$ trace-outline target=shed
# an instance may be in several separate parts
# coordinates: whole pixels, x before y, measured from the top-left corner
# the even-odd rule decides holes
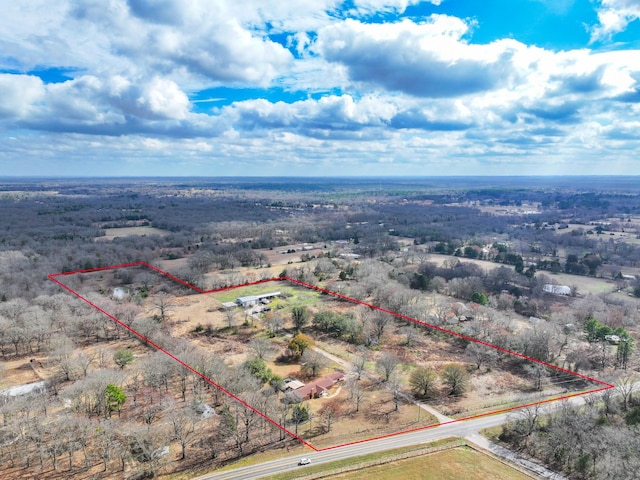
[[[571,288],[567,286],[550,284],[545,284],[543,287],[543,291],[556,295],[568,296],[572,294]]]

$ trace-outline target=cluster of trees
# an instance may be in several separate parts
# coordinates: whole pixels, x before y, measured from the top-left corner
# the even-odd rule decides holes
[[[303,242],[325,242],[329,247],[315,262],[288,267],[289,275],[309,282],[334,281],[342,294],[437,325],[446,325],[451,313],[468,318],[462,328],[471,335],[497,345],[576,370],[630,368],[635,365],[634,338],[637,309],[608,295],[572,300],[571,311],[560,306],[541,289],[549,281],[540,270],[619,277],[621,266],[640,266],[640,247],[577,229],[564,234],[544,227],[544,223],[584,223],[640,212],[636,185],[624,185],[630,194],[588,193],[524,184],[519,188],[484,188],[472,181],[462,189],[409,181],[396,191],[393,186],[382,192],[365,178],[360,185],[375,190],[376,202],[362,202],[363,194],[352,196],[354,180],[306,181],[294,186],[277,179],[261,182],[195,181],[182,184],[107,182],[101,186],[78,182],[35,185],[9,185],[4,190],[28,189],[30,194],[2,193],[3,228],[0,232],[0,359],[46,358],[44,366],[55,373],[49,391],[26,398],[2,398],[0,468],[66,468],[81,472],[100,462],[107,471],[131,469],[152,474],[168,461],[161,449],[170,442],[180,445],[182,456],[195,461],[241,455],[282,439],[284,435],[250,409],[228,399],[196,374],[152,353],[135,359],[128,348],[113,351],[110,342],[130,338],[126,332],[46,279],[49,273],[133,262],[188,257],[185,265],[171,272],[197,286],[212,288],[242,283],[251,277],[237,269],[268,264],[267,257],[256,250]],[[250,346],[256,357],[239,369],[229,369],[223,361],[166,336],[166,324],[171,315],[170,302],[155,309],[156,319],[143,317],[135,301],[110,303],[104,296],[90,295],[90,276],[73,276],[74,288],[156,343],[169,349],[201,372],[278,421],[296,428],[309,418],[304,407],[283,398],[277,376],[265,368],[264,359],[273,353],[267,339],[254,339]],[[354,315],[298,310],[292,314],[296,334],[287,347],[290,355],[312,376],[322,368],[322,362],[310,348],[314,340],[300,332],[309,325],[318,333],[372,348],[385,343],[395,317],[360,306]],[[629,404],[629,412],[603,413],[610,423],[589,417],[584,421],[601,433],[612,453],[598,456],[586,447],[574,458],[572,452],[560,452],[558,461],[566,471],[589,467],[598,474],[621,450],[616,436],[632,435],[636,425],[621,426],[637,407]],[[464,394],[469,382],[450,383],[444,369],[437,372],[417,367],[412,375],[412,389],[421,396]],[[543,210],[533,225],[527,217],[482,215],[469,204],[516,205],[525,201],[542,202]],[[148,225],[165,230],[163,235],[136,236],[96,242],[108,226]],[[148,276],[137,274],[116,280],[148,295],[171,290]],[[402,236],[413,240],[414,248],[455,255],[441,266],[423,260],[419,251],[402,252]],[[464,353],[477,367],[494,364],[500,354],[469,343]],[[399,360],[391,355],[380,355],[376,364],[380,377],[393,384]],[[333,251],[332,240],[350,240],[350,250],[363,256],[358,262],[340,257]],[[545,317],[518,333],[510,319],[517,315]],[[285,322],[276,311],[264,317],[270,333],[278,336]],[[483,257],[504,264],[487,271],[459,257]],[[457,308],[452,298],[480,303],[472,315]],[[335,405],[322,413],[327,430],[341,413]],[[416,327],[400,330],[408,347],[416,343]],[[356,383],[349,390],[358,410],[361,399]],[[206,403],[220,414],[207,418],[201,414]],[[530,375],[540,383],[549,372],[532,371]],[[564,420],[556,419],[554,434],[560,435]],[[615,345],[605,337],[613,335],[625,340]],[[546,438],[544,429],[527,435]],[[557,257],[559,251],[567,252],[566,262]],[[622,220],[611,228],[628,228]],[[479,248],[493,244],[487,255]]]
[[[463,365],[456,363],[445,365],[439,373],[434,369],[425,366],[417,367],[412,371],[409,380],[410,385],[418,397],[425,398],[431,398],[437,395],[440,382],[447,388],[447,395],[454,396],[460,396],[465,394],[469,387],[470,383],[470,378],[468,372]]]
[[[343,338],[351,342],[356,342],[360,337],[363,328],[361,324],[352,313],[342,314],[332,311],[317,312],[313,317],[312,324],[315,329],[332,337],[341,339]]]
[[[504,426],[500,438],[515,448],[541,460],[552,468],[573,478],[588,479],[636,478],[640,463],[637,452],[640,447],[640,437],[638,430],[640,426],[640,407],[633,395],[633,387],[638,378],[631,376],[624,376],[619,380],[616,391],[606,391],[600,400],[598,397],[588,398],[586,406],[574,406],[566,402],[550,415],[543,415],[539,405],[523,409],[516,414],[513,422]]]

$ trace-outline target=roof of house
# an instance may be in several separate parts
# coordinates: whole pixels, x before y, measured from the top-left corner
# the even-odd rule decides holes
[[[313,394],[317,395],[321,394],[339,381],[344,380],[344,373],[340,372],[334,372],[329,374],[314,382],[308,384],[303,387],[297,389],[293,392],[301,399],[305,399]]]
[[[285,383],[286,388],[289,389],[296,390],[305,386],[306,385],[302,382],[297,380],[292,380],[290,381]]]

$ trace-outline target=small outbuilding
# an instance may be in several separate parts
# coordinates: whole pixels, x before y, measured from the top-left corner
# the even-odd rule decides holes
[[[573,293],[570,287],[562,285],[546,284],[543,287],[543,291],[556,295],[569,296]]]

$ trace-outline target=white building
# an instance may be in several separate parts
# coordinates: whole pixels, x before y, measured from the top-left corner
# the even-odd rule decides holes
[[[543,291],[547,292],[555,295],[570,296],[572,292],[570,287],[561,285],[545,284],[543,287]]]
[[[236,299],[236,303],[242,307],[246,307],[256,305],[264,300],[268,300],[277,297],[281,295],[281,292],[277,291],[278,292],[273,292],[259,295],[240,297]]]

